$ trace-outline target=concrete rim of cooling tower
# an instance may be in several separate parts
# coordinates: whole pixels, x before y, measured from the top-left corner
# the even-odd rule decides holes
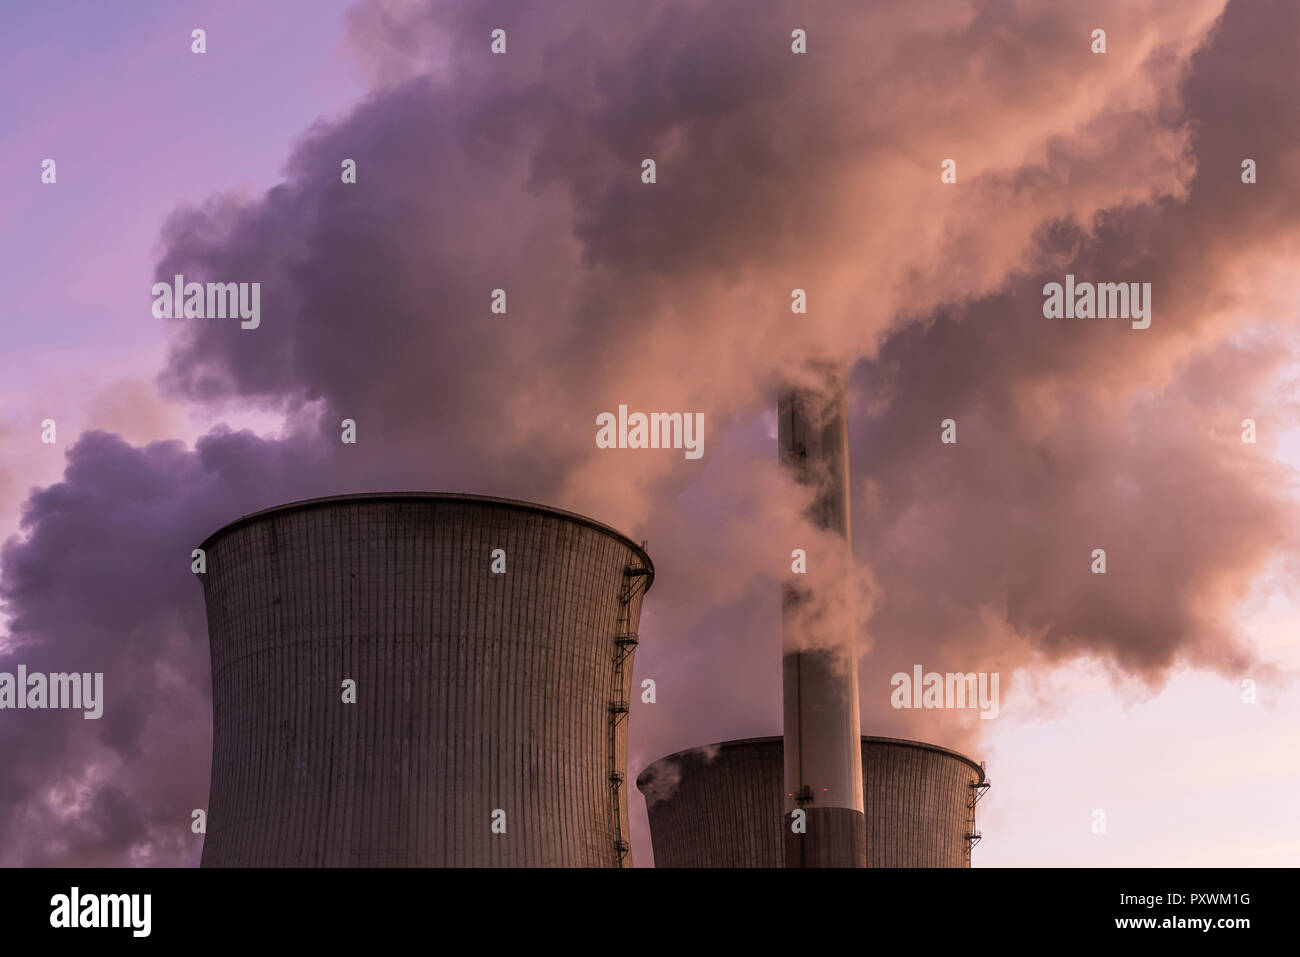
[[[783,743],[783,737],[779,735],[737,739],[685,749],[662,756],[649,764],[638,774],[636,781],[639,791],[653,768],[662,763],[674,760],[681,760],[710,748],[725,749],[757,744]],[[980,764],[969,757],[951,749],[926,742],[882,736],[862,735],[860,740],[865,744],[880,744],[912,748],[929,751],[958,759],[972,768],[979,776],[978,783],[982,785],[986,779],[985,771]]]
[[[222,526],[205,538],[199,547],[207,550],[212,542],[246,524],[271,515],[344,503],[395,501],[419,501],[476,504],[519,510],[560,518],[598,530],[622,542],[636,553],[649,571],[646,591],[653,582],[655,572],[653,563],[647,551],[636,541],[612,527],[582,514],[554,507],[526,501],[468,493],[407,491],[403,492],[377,492],[342,494],[301,500],[269,507],[246,514]]]

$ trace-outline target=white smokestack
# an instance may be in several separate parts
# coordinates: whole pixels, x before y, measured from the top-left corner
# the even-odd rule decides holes
[[[866,867],[861,758],[861,740],[855,644],[851,623],[830,609],[843,606],[851,560],[846,384],[836,367],[821,362],[814,367],[825,389],[801,387],[787,392],[779,401],[778,432],[781,457],[800,483],[817,489],[809,517],[814,525],[833,534],[818,537],[818,549],[809,549],[805,574],[792,575],[783,593],[783,657],[786,865],[792,867]],[[795,809],[805,811],[804,833],[797,832]]]

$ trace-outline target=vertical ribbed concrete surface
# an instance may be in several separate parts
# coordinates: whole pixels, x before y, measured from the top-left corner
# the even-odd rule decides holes
[[[645,552],[612,529],[571,513],[519,502],[464,495],[400,493],[335,497],[282,506],[235,521],[208,538],[205,590],[213,673],[213,763],[203,866],[629,866],[626,785],[626,704],[642,596],[654,574]],[[505,550],[507,574],[491,574],[492,550]],[[342,681],[356,681],[356,704],[342,702]],[[492,833],[496,809],[505,811],[505,834]]]
[[[643,770],[636,781],[646,800],[656,867],[780,867],[788,863],[784,847],[783,740],[780,736],[732,741],[665,756]],[[899,739],[865,736],[861,738],[867,867],[969,867],[966,835],[974,832],[974,786],[985,782],[979,765],[956,752],[933,745]],[[857,835],[846,837],[856,846]]]
[[[779,736],[723,742],[718,745],[674,753],[649,764],[637,777],[637,786],[645,798],[656,867],[784,867],[783,741]]]

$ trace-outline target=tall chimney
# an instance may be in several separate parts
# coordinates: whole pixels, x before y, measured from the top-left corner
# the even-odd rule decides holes
[[[824,389],[796,388],[780,397],[778,434],[781,459],[801,484],[815,486],[817,493],[808,515],[813,524],[829,531],[841,554],[827,554],[825,543],[807,543],[807,572],[793,575],[782,589],[785,793],[785,862],[787,867],[866,867],[866,839],[861,762],[860,725],[855,639],[850,625],[830,611],[831,604],[842,608],[849,582],[844,578],[851,561],[846,383],[836,366],[822,362],[813,367],[825,381]],[[806,816],[800,822],[795,810],[802,810]]]

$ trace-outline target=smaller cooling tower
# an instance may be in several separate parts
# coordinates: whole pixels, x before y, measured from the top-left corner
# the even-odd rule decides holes
[[[652,763],[636,779],[646,800],[656,867],[784,867],[784,740],[779,736],[731,741],[671,754]],[[861,736],[867,867],[970,867],[970,848],[978,838],[975,828],[975,802],[988,786],[982,766],[955,751],[925,743],[885,737]]]

